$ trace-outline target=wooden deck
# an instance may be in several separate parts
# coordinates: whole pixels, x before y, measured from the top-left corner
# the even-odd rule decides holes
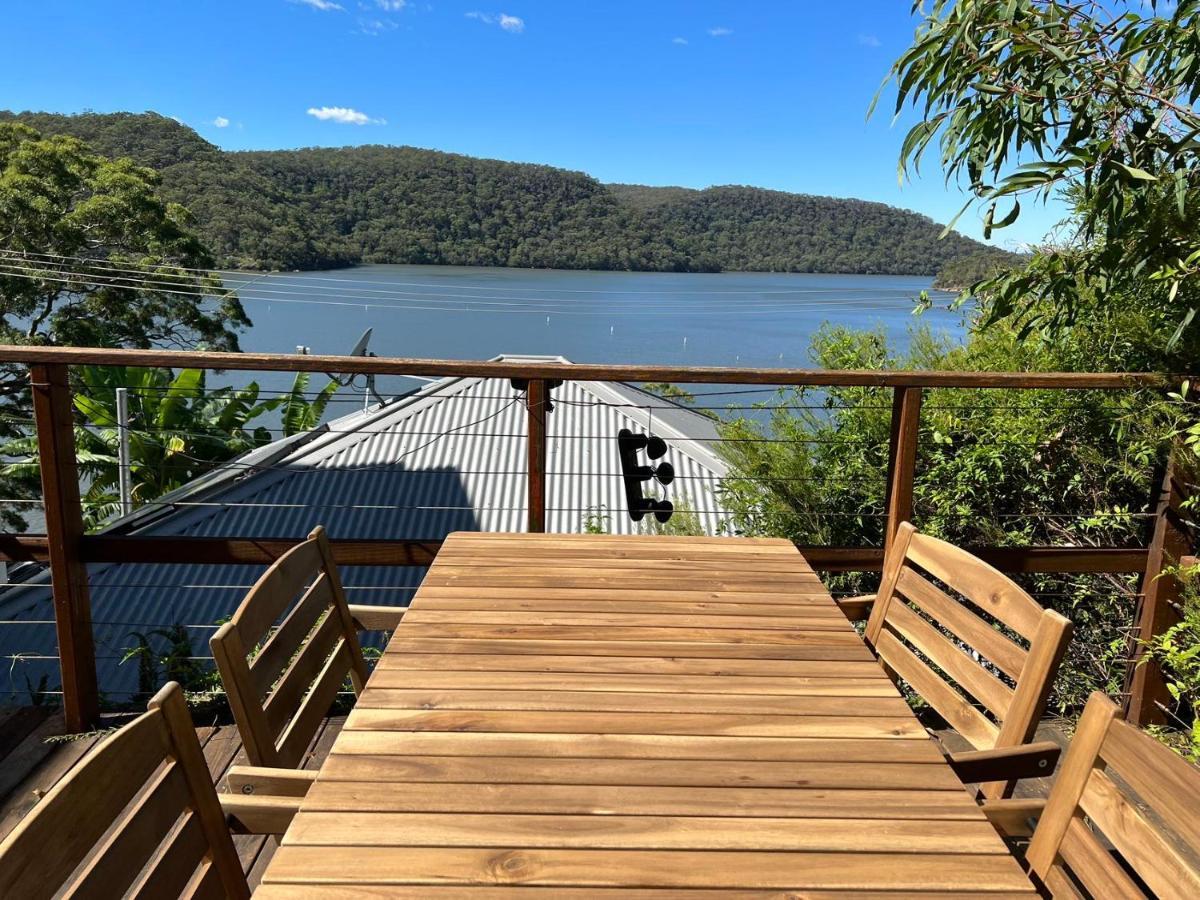
[[[699,890],[695,896],[781,896],[780,892],[875,891],[1035,896],[1022,871],[811,569],[790,543],[769,540],[460,534],[447,540],[266,871],[261,892],[268,898],[307,896],[337,887],[411,897],[490,895],[495,886],[554,898]]]
[[[0,840],[12,829],[58,781],[67,775],[103,736],[101,732],[68,740],[53,740],[66,732],[61,714],[50,709],[40,708],[0,709]],[[197,734],[214,781],[220,791],[225,791],[224,777],[230,765],[246,763],[237,729],[232,725],[197,726]],[[256,886],[278,844],[275,838],[234,835],[234,842],[251,886]],[[309,749],[304,768],[317,769],[344,723],[344,717],[329,717]],[[130,716],[107,717],[113,726],[128,720]]]

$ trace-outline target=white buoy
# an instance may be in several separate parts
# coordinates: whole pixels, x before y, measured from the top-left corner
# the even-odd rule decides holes
[[[614,335],[615,326],[610,326],[610,336]]]
[[[546,325],[549,326],[550,322],[550,316],[547,316],[546,319]]]

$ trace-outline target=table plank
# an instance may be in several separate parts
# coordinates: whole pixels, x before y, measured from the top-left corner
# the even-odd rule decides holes
[[[499,669],[500,661],[495,660],[480,669],[382,669],[372,677],[373,692],[396,688],[431,690],[462,689],[501,691],[517,690],[756,695],[778,695],[788,697],[895,697],[895,692],[888,680],[874,677],[814,677],[707,675],[549,671],[514,671]],[[437,657],[444,666],[446,658]]]
[[[502,884],[616,887],[707,887],[846,890],[887,888],[916,891],[969,890],[985,885],[1000,890],[1023,890],[1030,882],[1003,848],[995,855],[937,853],[854,853],[727,851],[659,851],[534,848],[523,850],[485,848],[339,847],[312,847],[287,843],[279,848],[268,870],[269,881],[323,884]]]
[[[338,746],[338,753],[408,756],[516,756],[667,759],[777,760],[795,762],[890,762],[944,764],[944,758],[932,741],[893,741],[889,739],[866,739],[778,738],[648,734],[514,733],[375,731],[352,729]]]
[[[864,820],[847,818],[758,818],[646,815],[553,815],[365,812],[342,810],[298,813],[283,845],[302,844],[357,846],[367,830],[375,846],[482,847],[517,848],[525,847],[570,848],[757,850],[847,852],[861,847],[864,832],[870,829],[873,850],[884,852],[939,852],[969,854],[996,854],[995,831],[987,821]]]
[[[623,900],[798,900],[794,891],[721,889],[633,888],[583,888],[506,886],[502,887],[425,885],[418,886],[357,884],[353,886],[289,884],[268,884],[255,889],[255,900],[354,900],[385,897],[391,900],[607,900],[614,897]],[[928,891],[839,891],[806,890],[803,900],[921,900],[930,896]],[[1031,889],[1025,892],[1009,891],[949,891],[936,893],[939,900],[1034,900],[1040,896]]]
[[[885,896],[1032,896],[1030,883],[801,554],[785,540],[460,533],[448,537],[263,877],[264,897],[339,896],[562,898],[603,897],[665,898]]]
[[[692,713],[795,716],[904,716],[907,710],[906,702],[896,697],[820,697],[789,695],[746,696],[715,693],[657,693],[550,690],[483,690],[449,689],[441,690],[385,688],[380,686],[357,703],[358,709],[479,710],[507,710]]]
[[[342,781],[322,777],[311,788],[304,801],[304,811],[336,811],[341,810],[395,812],[500,813],[675,816],[689,815],[749,817],[805,817],[899,820],[910,819],[979,821],[978,809],[964,791],[934,790],[805,788],[600,785],[412,782],[399,789],[382,789],[378,781]]]

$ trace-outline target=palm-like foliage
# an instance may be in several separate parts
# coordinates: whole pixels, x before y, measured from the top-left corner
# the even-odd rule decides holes
[[[227,386],[209,390],[204,370],[186,369],[176,374],[168,369],[155,369],[92,366],[78,368],[74,402],[79,422],[75,429],[76,452],[83,486],[86,524],[93,527],[119,510],[119,439],[116,392],[121,387],[127,388],[130,420],[129,436],[134,505],[142,505],[191,481],[227,461],[273,440],[271,429],[260,422],[265,415],[280,408],[284,435],[311,429],[319,423],[338,384],[332,380],[311,402],[306,397],[309,374],[299,374],[288,396],[262,399],[257,382],[242,388]],[[15,439],[0,448],[0,453],[14,460],[3,468],[3,474],[27,478],[37,478],[37,440],[32,434]]]

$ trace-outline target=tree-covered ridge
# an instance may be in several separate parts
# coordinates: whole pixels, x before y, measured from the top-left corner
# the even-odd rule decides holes
[[[173,119],[153,114],[0,113],[0,120],[17,118],[46,134],[74,134],[106,156],[127,156],[160,172],[164,197],[187,206],[195,218],[194,227],[223,267],[274,269],[311,269],[359,263],[409,263],[663,271],[783,271],[933,275],[947,262],[979,251],[982,245],[954,233],[939,241],[941,227],[926,217],[882,204],[732,186],[700,190],[603,184],[588,175],[547,166],[489,160],[409,147],[371,146],[225,153]]]

